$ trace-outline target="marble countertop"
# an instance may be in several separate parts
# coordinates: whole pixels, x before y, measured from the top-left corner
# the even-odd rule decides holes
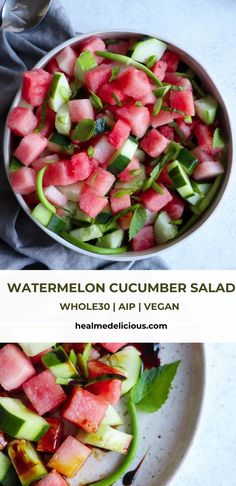
[[[96,1],[66,0],[66,9],[76,32],[91,32],[101,30],[123,29],[142,31],[154,34],[167,39],[185,48],[202,63],[213,76],[229,108],[234,129],[236,125],[236,67],[235,56],[236,34],[235,24],[236,12],[236,2],[232,0],[190,0],[172,0],[168,2],[157,0],[145,0],[141,2],[137,0],[126,0],[114,1],[102,0]],[[236,182],[236,173],[234,169],[228,188],[220,206],[209,220],[195,235],[173,249],[165,251],[162,255],[172,269],[236,269],[236,212],[232,210],[235,206]]]

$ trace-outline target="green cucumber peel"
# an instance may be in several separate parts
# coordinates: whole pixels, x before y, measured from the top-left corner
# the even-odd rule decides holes
[[[219,127],[215,129],[213,136],[213,148],[223,148],[225,145],[225,141],[223,136]]]
[[[137,412],[136,407],[131,398],[128,403],[128,408],[130,419],[131,427],[132,441],[128,451],[128,453],[117,470],[112,473],[103,479],[89,484],[89,486],[111,486],[119,480],[124,474],[132,463],[136,456],[138,446],[139,432],[139,428]]]
[[[91,343],[87,343],[83,352],[78,354],[78,364],[81,369],[82,372],[85,377],[88,378],[89,374],[87,362],[88,361],[92,346],[92,344]]]
[[[107,255],[119,254],[124,253],[128,250],[127,246],[123,246],[119,248],[113,249],[107,248],[97,247],[91,244],[85,242],[79,241],[69,234],[69,233],[65,232],[61,232],[61,236],[67,241],[72,244],[86,251],[98,254]]]
[[[98,56],[114,61],[119,62],[128,66],[136,67],[138,69],[144,71],[147,75],[156,85],[161,86],[162,86],[162,84],[158,77],[146,66],[139,62],[134,60],[127,56],[113,53],[112,52],[104,51],[99,51],[99,50],[95,52]]]
[[[36,179],[36,191],[39,199],[42,205],[47,209],[53,214],[56,214],[56,207],[49,202],[44,193],[43,186],[43,181],[44,175],[47,169],[47,166],[44,166],[38,173]]]

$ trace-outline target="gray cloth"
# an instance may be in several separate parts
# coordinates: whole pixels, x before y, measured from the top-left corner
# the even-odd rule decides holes
[[[45,267],[51,269],[100,269],[104,268],[117,269],[131,268],[156,269],[167,268],[160,258],[153,258],[134,264],[130,262],[114,263],[96,258],[83,256],[58,244],[33,223],[20,208],[7,180],[2,161],[0,171],[0,206],[1,210],[0,225],[0,269],[21,269],[36,263],[36,268]],[[3,130],[7,112],[15,94],[21,83],[21,73],[27,69],[31,69],[44,54],[62,42],[74,35],[72,28],[61,5],[54,0],[46,17],[36,30],[22,34],[0,31],[0,117],[1,148]],[[1,153],[1,162],[3,158]]]

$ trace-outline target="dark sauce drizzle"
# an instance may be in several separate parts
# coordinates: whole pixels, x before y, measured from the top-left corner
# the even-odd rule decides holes
[[[145,459],[147,455],[148,451],[146,453],[141,460],[135,469],[126,473],[123,478],[122,483],[125,486],[131,486],[134,482],[136,478],[137,474]]]
[[[160,344],[158,343],[132,343],[141,354],[141,357],[143,364],[144,369],[149,369],[153,367],[159,367],[160,365],[160,360],[159,356],[160,348]]]

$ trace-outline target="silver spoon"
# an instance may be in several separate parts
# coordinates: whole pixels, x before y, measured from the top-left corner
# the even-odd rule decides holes
[[[3,6],[2,11],[2,29],[10,31],[19,33],[30,30],[36,28],[46,15],[50,6],[52,0],[6,0]]]

